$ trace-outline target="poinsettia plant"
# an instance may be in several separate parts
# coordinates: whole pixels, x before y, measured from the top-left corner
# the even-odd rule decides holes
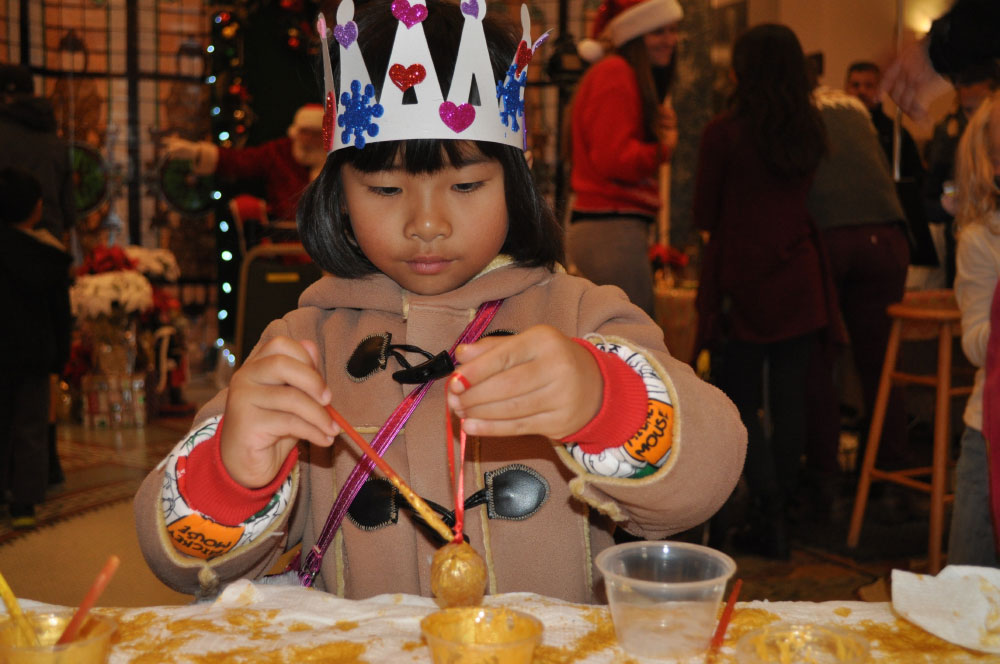
[[[153,289],[149,279],[136,270],[136,262],[130,258],[121,247],[98,245],[89,252],[78,269],[76,280],[69,290],[72,312],[78,323],[80,348],[74,349],[81,355],[76,359],[81,360],[85,349],[90,348],[90,366],[105,373],[130,374],[135,364],[135,325],[141,313],[153,307]]]
[[[136,245],[130,245],[124,249],[125,256],[134,263],[135,269],[154,282],[162,281],[171,282],[176,282],[180,275],[180,269],[175,256],[169,249],[161,248],[148,248]]]
[[[679,249],[660,243],[650,245],[648,255],[657,283],[663,283],[670,287],[684,283],[686,270],[691,258],[689,254]]]
[[[648,257],[654,270],[663,270],[667,268],[682,268],[687,266],[689,261],[689,256],[685,253],[674,247],[668,246],[661,243],[651,245],[648,252]]]
[[[117,271],[136,270],[136,263],[126,253],[122,248],[116,245],[109,246],[105,245],[97,245],[85,256],[84,260],[77,270],[77,275],[91,275]]]

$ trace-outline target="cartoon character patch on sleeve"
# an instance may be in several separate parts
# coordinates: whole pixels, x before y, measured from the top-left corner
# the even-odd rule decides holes
[[[602,351],[616,354],[642,378],[647,392],[647,419],[641,428],[622,446],[609,448],[595,454],[584,453],[577,445],[569,445],[568,449],[576,461],[590,473],[608,477],[639,478],[650,475],[663,465],[670,456],[673,440],[674,411],[665,382],[642,354],[623,344],[610,343],[597,336],[587,339]]]
[[[166,462],[163,485],[161,491],[161,504],[168,533],[175,548],[186,555],[208,560],[217,557],[254,540],[276,519],[284,512],[290,502],[292,480],[290,475],[264,508],[240,524],[232,526],[220,524],[191,508],[185,495],[185,478],[188,455],[198,445],[213,437],[218,427],[221,417],[214,417],[198,426],[174,448]]]

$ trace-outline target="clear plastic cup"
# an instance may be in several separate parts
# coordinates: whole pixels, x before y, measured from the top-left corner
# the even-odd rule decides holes
[[[430,614],[421,621],[421,629],[431,652],[432,660],[435,664],[531,664],[534,650],[540,641],[543,628],[541,622],[532,616],[522,612],[504,608],[468,607],[446,609]]]
[[[729,556],[708,547],[682,542],[658,541],[642,541],[616,545],[597,554],[595,563],[604,577],[608,601],[618,642],[628,653],[638,656],[667,659],[688,657],[707,650],[718,622],[718,612],[727,582],[736,570],[736,564]]]
[[[817,664],[861,664],[869,659],[869,643],[862,635],[836,626],[807,624],[780,623],[765,626],[747,633],[740,638],[736,646],[738,661],[742,664],[780,664],[784,662],[807,662]]]
[[[33,627],[41,645],[35,647],[22,645],[12,620],[8,616],[0,621],[0,661],[9,664],[103,664],[108,661],[111,648],[111,638],[117,628],[115,620],[107,617],[91,613],[82,627],[76,639],[64,645],[55,645],[70,621],[74,611],[66,610],[38,613],[28,612],[26,616]]]

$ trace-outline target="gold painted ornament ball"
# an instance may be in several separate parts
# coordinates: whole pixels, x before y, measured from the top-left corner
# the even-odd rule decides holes
[[[446,608],[479,605],[483,599],[487,578],[485,562],[475,549],[464,541],[459,543],[451,542],[437,550],[433,557],[431,567],[431,589],[440,606]]]

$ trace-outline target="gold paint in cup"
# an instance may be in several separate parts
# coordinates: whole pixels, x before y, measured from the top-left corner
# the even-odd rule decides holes
[[[421,621],[421,629],[435,664],[530,664],[535,647],[540,643],[543,628],[541,622],[532,616],[522,612],[506,608],[476,607],[443,609],[429,615]]]
[[[108,661],[111,648],[111,638],[117,628],[115,620],[102,615],[90,614],[76,639],[69,643],[61,645],[55,645],[73,616],[73,610],[66,609],[48,612],[29,612],[25,615],[33,627],[41,646],[26,645],[8,616],[0,620],[0,661],[9,664],[103,664]]]

